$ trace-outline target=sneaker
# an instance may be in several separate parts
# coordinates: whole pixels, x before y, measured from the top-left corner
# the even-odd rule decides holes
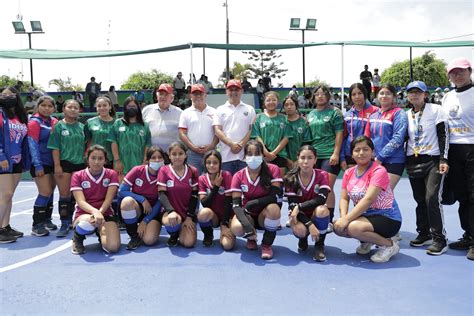
[[[0,230],[0,244],[9,243],[15,242],[17,239],[16,237],[9,235],[2,227]]]
[[[328,226],[326,233],[327,234],[332,233],[334,231],[334,227],[332,223],[329,223]]]
[[[298,245],[298,250],[302,251],[306,251],[308,248],[308,241],[307,237],[303,237],[305,238],[299,238]]]
[[[210,234],[205,234],[203,241],[203,245],[206,247],[211,247],[213,245],[214,241],[213,242],[214,237],[212,233]]]
[[[467,259],[472,260],[474,260],[474,246],[470,246],[469,250],[467,254]]]
[[[316,244],[314,249],[313,258],[314,261],[323,262],[327,259],[325,255],[325,249],[324,245]]]
[[[372,248],[373,244],[368,242],[360,242],[360,244],[356,249],[356,253],[359,255],[366,255],[370,253]]]
[[[51,219],[47,219],[44,223],[44,225],[47,230],[52,231],[57,230],[58,226],[53,223]]]
[[[126,247],[127,250],[134,250],[138,248],[142,244],[142,240],[137,236],[136,237],[132,237],[128,243]]]
[[[85,247],[83,244],[83,240],[79,240],[75,238],[73,238],[72,241],[72,248],[71,250],[72,254],[78,255],[86,253],[85,252]]]
[[[13,228],[9,225],[8,225],[2,229],[4,229],[4,230],[7,234],[16,238],[20,238],[24,236],[24,233],[17,230]]]
[[[468,233],[464,233],[462,237],[457,241],[449,244],[449,248],[453,249],[454,250],[468,250],[470,246],[472,239],[473,238],[466,234]]]
[[[32,227],[31,235],[33,235],[38,237],[45,236],[49,235],[49,230],[46,229],[44,224],[42,223],[38,224],[37,224]]]
[[[410,246],[415,247],[421,247],[425,245],[428,245],[432,243],[432,237],[429,235],[422,234],[418,234],[418,236],[414,239],[410,241]]]
[[[430,255],[440,255],[446,252],[448,248],[446,240],[442,239],[438,240],[434,240],[431,245],[427,248],[426,253]]]
[[[291,221],[292,220],[288,219],[285,224],[286,227],[290,228],[291,226]]]
[[[370,261],[377,263],[381,263],[389,261],[391,257],[398,253],[400,249],[399,245],[397,242],[393,242],[393,246],[379,246],[379,248],[375,254],[370,257]]]
[[[248,239],[247,238],[246,248],[249,250],[257,250],[257,244],[256,240]]]
[[[179,237],[177,236],[170,236],[167,242],[167,245],[170,247],[174,247],[178,245],[178,241]]]
[[[60,227],[58,233],[57,231],[56,237],[60,238],[65,237],[68,235],[70,228],[68,223],[62,223]]]
[[[266,245],[262,244],[261,251],[261,258],[265,260],[269,260],[273,258],[273,253],[272,246],[270,245]]]
[[[282,230],[282,226],[280,223],[277,227],[277,231]]]
[[[124,222],[123,221],[119,221],[118,226],[119,230],[122,231],[126,231],[126,226]]]

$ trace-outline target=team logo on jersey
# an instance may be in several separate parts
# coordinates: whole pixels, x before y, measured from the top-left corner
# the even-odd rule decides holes
[[[103,181],[103,185],[104,187],[108,187],[110,183],[110,179],[109,178],[105,178]]]
[[[247,112],[246,110],[243,114],[245,115],[243,116],[248,116],[249,114],[248,110]]]
[[[118,131],[120,132],[124,132],[126,129],[126,127],[124,126],[120,127],[119,127]]]
[[[303,128],[302,127],[298,127],[297,130],[298,133],[301,134],[303,133]]]
[[[220,195],[224,195],[225,193],[225,188],[221,186],[220,185],[218,192]]]
[[[329,116],[325,116],[323,119],[324,122],[329,122],[330,121],[330,117]]]
[[[319,183],[318,185],[317,183],[314,187],[314,193],[317,193],[315,194],[319,193],[320,187]]]
[[[135,185],[139,186],[140,188],[143,184],[143,180],[141,179],[136,179],[135,181]]]
[[[142,138],[145,134],[145,131],[144,130],[140,130],[139,133],[139,134]]]
[[[69,136],[69,131],[68,130],[64,130],[61,132],[62,136]]]
[[[311,116],[308,120],[308,122],[312,122],[314,118],[312,117]]]
[[[84,181],[81,183],[81,186],[83,189],[87,189],[91,187],[91,185],[89,181]]]
[[[174,181],[173,180],[169,180],[166,182],[166,186],[172,188],[170,187],[174,187]]]
[[[99,126],[92,126],[91,129],[93,131],[98,131],[100,129]]]
[[[248,186],[244,184],[241,184],[241,191],[244,192],[248,192]]]
[[[280,128],[283,129],[285,128],[285,123],[283,122],[280,123]]]
[[[259,128],[264,128],[265,126],[265,122],[261,122],[259,126],[261,127]]]
[[[459,109],[459,105],[453,105],[449,110],[449,115],[452,117],[457,117],[458,115]]]

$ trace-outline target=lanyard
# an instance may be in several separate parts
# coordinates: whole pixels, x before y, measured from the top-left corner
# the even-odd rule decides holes
[[[424,108],[424,104],[421,110],[417,113],[419,113],[417,119],[415,116],[416,114],[413,108],[412,111],[412,120],[414,127],[414,136],[415,134],[414,141],[414,145],[413,150],[416,158],[417,157],[421,151],[421,147],[419,143],[421,136],[423,132],[423,128],[420,122],[423,114]]]

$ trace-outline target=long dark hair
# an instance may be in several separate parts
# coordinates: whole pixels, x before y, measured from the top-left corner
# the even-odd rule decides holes
[[[206,152],[203,158],[203,167],[205,172],[208,173],[209,173],[206,166],[206,161],[209,157],[214,156],[216,157],[219,163],[219,171],[221,171],[222,163],[222,158],[220,153],[216,150],[211,150],[207,152]]]
[[[260,183],[261,183],[263,187],[267,189],[271,187],[271,181],[273,177],[271,174],[267,164],[263,159],[261,166],[259,174],[260,179]],[[250,145],[251,146],[255,146],[257,150],[257,154],[263,156],[263,150],[264,152],[263,146],[261,143],[255,140],[249,140],[244,147],[244,152],[247,157],[249,150]]]
[[[16,88],[12,86],[7,86],[9,87],[4,87],[0,88],[0,93],[4,91],[4,90],[8,90],[15,94],[16,98],[16,104],[13,110],[3,108],[3,110],[8,118],[12,119],[16,116],[19,120],[21,123],[26,124],[28,123],[28,117],[24,108],[23,103],[21,99],[20,93]]]
[[[370,137],[363,135],[357,137],[351,141],[350,146],[351,155],[354,150],[356,145],[360,143],[364,143],[365,142],[374,152],[374,144]]]
[[[125,121],[126,125],[129,125],[130,123],[130,118],[127,113],[126,109],[129,104],[133,102],[134,103],[136,104],[137,108],[137,114],[136,119],[138,124],[139,122],[141,125],[145,125],[144,124],[143,118],[140,106],[138,104],[133,96],[130,96],[126,98],[123,104],[123,108],[124,112],[123,120]]]
[[[167,153],[159,147],[157,146],[152,146],[148,148],[145,155],[147,161],[149,161],[155,152],[159,152],[163,158],[165,166],[166,165],[171,164]]]
[[[284,185],[286,188],[290,188],[293,192],[297,193],[299,192],[301,188],[300,183],[298,180],[298,175],[300,171],[300,167],[296,164],[296,167],[295,167],[289,171],[287,173],[284,178]],[[317,157],[317,150],[311,145],[305,145],[301,146],[297,153],[298,158],[300,154],[303,150],[307,150],[311,151],[314,155],[316,159]]]
[[[97,104],[102,100],[108,103],[110,107],[109,114],[112,118],[115,118],[116,114],[115,107],[113,106],[110,98],[106,96],[100,96],[96,98],[95,105],[97,109]]]
[[[88,160],[90,156],[93,151],[99,151],[103,152],[105,159],[105,163],[109,162],[108,161],[107,153],[106,149],[102,146],[97,144],[94,144],[87,149],[86,154],[86,160],[88,165]]]
[[[287,96],[283,99],[282,106],[280,112],[281,112],[285,111],[285,115],[286,113],[286,112],[284,109],[286,101],[290,99],[291,100],[292,100],[295,105],[296,112],[299,113],[299,105],[298,100],[296,96],[292,94]]]
[[[352,92],[354,89],[358,89],[363,93],[365,101],[366,100],[368,99],[368,93],[365,87],[362,83],[357,82],[357,83],[352,84],[349,89],[349,93],[348,97],[349,105],[353,105],[354,104],[351,97]]]

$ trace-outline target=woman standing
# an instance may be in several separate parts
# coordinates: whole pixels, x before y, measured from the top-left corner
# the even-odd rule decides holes
[[[109,87],[109,91],[105,95],[109,98],[112,105],[112,107],[114,111],[114,113],[118,111],[119,106],[117,93],[114,86],[113,85]],[[112,115],[113,117],[115,116],[113,115]],[[109,158],[110,160],[110,155]]]
[[[12,199],[17,186],[21,178],[21,173],[25,170],[29,170],[30,166],[30,156],[26,139],[27,133],[27,116],[22,103],[19,92],[14,87],[0,88],[0,243],[9,243],[24,235],[23,233],[18,231],[10,226],[10,217],[12,206]]]
[[[37,113],[31,116],[28,125],[28,141],[32,162],[30,173],[34,180],[38,189],[38,194],[34,204],[33,215],[33,224],[31,234],[37,236],[44,236],[48,235],[50,230],[56,230],[57,226],[52,222],[52,218],[54,195],[54,190],[56,186],[54,178],[54,164],[52,152],[47,146],[51,132],[58,120],[51,116],[55,111],[54,99],[48,96],[41,96],[38,100],[37,109]]]

